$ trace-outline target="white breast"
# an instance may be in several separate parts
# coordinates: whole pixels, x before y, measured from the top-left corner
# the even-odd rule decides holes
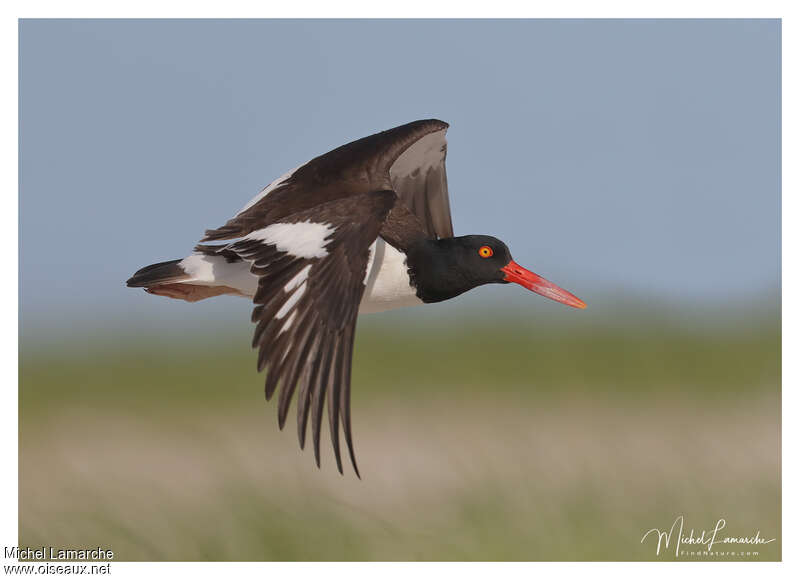
[[[418,305],[423,303],[416,295],[416,291],[411,285],[407,271],[406,256],[379,237],[370,248],[370,254],[365,281],[366,289],[359,308],[359,313],[366,313],[379,312],[402,307]]]

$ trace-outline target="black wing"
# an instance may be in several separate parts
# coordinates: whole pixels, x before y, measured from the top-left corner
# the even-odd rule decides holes
[[[323,409],[326,397],[331,438],[338,468],[342,472],[338,433],[340,419],[354,470],[359,474],[353,449],[350,415],[350,371],[357,313],[363,293],[369,249],[397,198],[392,190],[343,197],[286,217],[225,247],[223,251],[234,252],[243,259],[252,261],[251,271],[259,277],[252,320],[257,323],[252,345],[259,348],[258,371],[268,368],[264,392],[269,400],[280,386],[278,409],[279,425],[283,428],[293,394],[298,391],[297,417],[300,446],[304,447],[308,419],[310,414],[316,463],[320,464],[320,437]]]
[[[446,142],[444,137],[449,124],[436,120],[420,120],[372,135],[344,145],[312,160],[273,182],[222,227],[207,231],[203,241],[223,240],[241,237],[286,217],[334,200],[370,192],[390,189],[396,191],[401,203],[415,215],[429,238],[453,237],[445,169]]]

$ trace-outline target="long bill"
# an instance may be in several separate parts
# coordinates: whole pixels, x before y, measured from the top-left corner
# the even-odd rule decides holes
[[[504,267],[500,269],[505,275],[504,280],[508,282],[514,282],[540,295],[571,307],[582,309],[586,308],[586,304],[581,300],[571,293],[559,287],[538,275],[524,268],[512,260]]]

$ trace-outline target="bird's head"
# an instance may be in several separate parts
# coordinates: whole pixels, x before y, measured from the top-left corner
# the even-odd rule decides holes
[[[448,299],[481,285],[491,283],[516,283],[536,293],[566,305],[577,308],[586,308],[585,303],[572,294],[516,263],[505,243],[495,237],[482,235],[469,235],[435,240],[427,240],[411,248],[408,254],[409,273],[416,287],[418,296],[425,302],[436,302]]]

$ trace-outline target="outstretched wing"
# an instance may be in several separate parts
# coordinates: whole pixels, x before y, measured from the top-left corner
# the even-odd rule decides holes
[[[410,145],[396,160],[390,167],[390,176],[392,188],[397,194],[401,202],[419,219],[429,238],[448,238],[454,236],[450,207],[445,164],[447,145],[445,137],[447,125],[423,136]]]
[[[359,474],[353,449],[350,415],[350,373],[354,335],[359,304],[363,295],[369,249],[397,198],[393,191],[381,191],[338,198],[308,210],[295,213],[265,227],[251,232],[241,240],[225,246],[223,251],[234,252],[243,259],[252,261],[251,271],[259,277],[252,320],[257,324],[252,345],[258,348],[258,371],[268,368],[264,391],[268,400],[280,388],[278,403],[279,426],[283,429],[293,395],[297,391],[297,417],[300,446],[304,448],[308,419],[310,414],[316,463],[320,465],[320,437],[323,409],[326,399],[331,438],[338,469],[342,472],[339,438],[340,419],[354,470]]]
[[[445,167],[447,123],[434,119],[416,121],[351,142],[316,158],[275,180],[223,226],[207,231],[203,241],[225,240],[245,236],[274,222],[333,200],[375,191],[394,189],[402,205],[417,217],[427,237],[453,237]]]

